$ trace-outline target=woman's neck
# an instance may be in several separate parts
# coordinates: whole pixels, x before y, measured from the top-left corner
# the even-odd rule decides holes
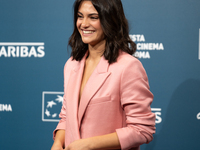
[[[88,59],[95,60],[97,60],[102,57],[103,54],[105,50],[105,42],[106,44],[105,40],[103,41],[102,41],[99,43],[93,46],[89,44],[88,47],[89,52]]]

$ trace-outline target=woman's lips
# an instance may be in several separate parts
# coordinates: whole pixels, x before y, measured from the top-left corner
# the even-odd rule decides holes
[[[88,36],[92,35],[95,31],[91,30],[82,30],[82,35],[84,36]]]

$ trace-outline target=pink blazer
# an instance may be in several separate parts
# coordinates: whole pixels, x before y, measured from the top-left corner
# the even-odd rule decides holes
[[[120,141],[121,149],[129,149],[140,150],[139,145],[150,142],[153,138],[152,134],[155,133],[155,116],[151,111],[150,105],[153,99],[153,95],[149,90],[148,78],[144,69],[139,60],[124,52],[120,52],[117,62],[110,65],[104,57],[102,57],[99,63],[85,86],[81,97],[79,106],[78,107],[79,92],[86,56],[80,62],[70,59],[67,62],[64,68],[64,99],[62,108],[59,116],[61,119],[56,129],[53,134],[55,138],[55,131],[61,129],[65,129],[65,145],[68,145],[75,140],[116,132]]]

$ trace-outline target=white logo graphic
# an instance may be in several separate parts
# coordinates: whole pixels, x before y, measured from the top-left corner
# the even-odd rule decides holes
[[[48,92],[44,91],[42,95],[42,121],[53,122],[58,122],[59,120],[59,113],[60,113],[63,101],[63,98],[64,92]]]
[[[156,119],[155,123],[158,124],[162,122],[161,113],[161,108],[153,108],[151,109],[154,114],[156,115]]]
[[[12,112],[12,109],[11,104],[0,104],[0,111],[8,111]]]
[[[200,111],[197,115],[197,119],[200,120]]]
[[[163,51],[164,49],[163,43],[145,43],[145,39],[144,35],[143,35],[137,34],[139,35],[129,35],[132,40],[132,41],[136,42],[137,46],[137,50],[134,55],[139,58],[146,59],[150,59],[151,57],[149,51]]]
[[[27,57],[36,57],[40,58],[45,56],[44,47],[44,43],[0,43],[0,57],[20,57],[24,58]]]

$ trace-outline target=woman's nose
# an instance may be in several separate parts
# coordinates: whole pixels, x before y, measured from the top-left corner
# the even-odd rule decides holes
[[[83,26],[81,27],[88,27],[89,26],[89,22],[87,18],[84,18],[81,25]]]

